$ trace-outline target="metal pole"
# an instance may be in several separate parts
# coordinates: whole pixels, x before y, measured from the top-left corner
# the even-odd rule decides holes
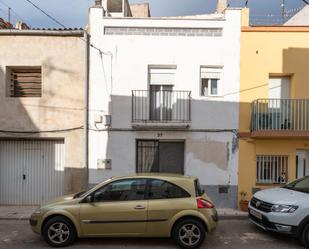
[[[89,180],[89,129],[88,125],[89,121],[89,38],[90,40],[89,35],[86,30],[85,32],[84,30],[85,49],[84,60],[84,190],[88,190]]]
[[[286,23],[285,22],[285,0],[282,0],[282,6],[281,4],[282,12],[282,24]]]
[[[11,23],[11,9],[12,8],[8,7],[8,22]]]

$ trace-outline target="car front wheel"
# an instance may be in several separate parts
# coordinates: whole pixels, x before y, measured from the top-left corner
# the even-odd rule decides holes
[[[64,217],[55,217],[46,222],[46,223],[43,228],[43,236],[46,242],[50,245],[54,247],[62,247],[67,246],[71,244],[75,241],[76,237],[76,233],[75,228],[71,221]]]
[[[187,249],[195,249],[199,247],[203,242],[206,236],[206,232],[204,227],[202,223],[200,221],[193,219],[185,219],[183,220],[182,220],[176,224],[173,230],[172,236],[176,243],[180,248]]]

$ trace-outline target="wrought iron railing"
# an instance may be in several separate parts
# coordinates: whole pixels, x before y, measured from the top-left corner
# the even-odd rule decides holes
[[[309,130],[309,99],[259,99],[252,102],[251,107],[251,127],[252,131],[268,130],[269,131],[279,131],[288,130],[305,131]]]
[[[132,122],[176,122],[180,123],[185,122],[191,122],[191,91],[185,91],[163,90],[158,91],[142,90],[132,90]]]

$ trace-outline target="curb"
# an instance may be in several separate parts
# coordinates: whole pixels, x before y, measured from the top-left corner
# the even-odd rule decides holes
[[[218,216],[219,218],[219,222],[223,220],[248,220],[248,216],[246,215],[220,215]]]
[[[3,220],[10,220],[21,221],[21,220],[25,221],[30,220],[30,216],[29,218],[25,217],[20,218],[14,217],[0,217],[0,221]]]

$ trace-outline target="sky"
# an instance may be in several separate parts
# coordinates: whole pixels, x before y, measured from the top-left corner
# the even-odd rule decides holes
[[[67,27],[85,27],[87,22],[88,8],[93,5],[95,0],[30,0],[34,3],[46,11],[52,16],[62,23]],[[152,16],[166,16],[189,15],[196,14],[211,13],[215,11],[217,0],[128,0],[132,3],[149,2]],[[22,19],[29,25],[34,28],[58,28],[59,26],[42,13],[36,9],[25,0],[0,0],[0,17],[6,20],[8,19],[8,6],[12,7],[11,16],[12,23],[15,23],[17,19]],[[249,0],[248,6],[250,9],[251,24],[257,24],[255,25],[280,23],[282,21],[281,8],[281,4],[283,0]],[[296,13],[305,4],[300,0],[285,0],[286,15],[286,19]],[[229,0],[230,7],[243,7],[246,0]]]

